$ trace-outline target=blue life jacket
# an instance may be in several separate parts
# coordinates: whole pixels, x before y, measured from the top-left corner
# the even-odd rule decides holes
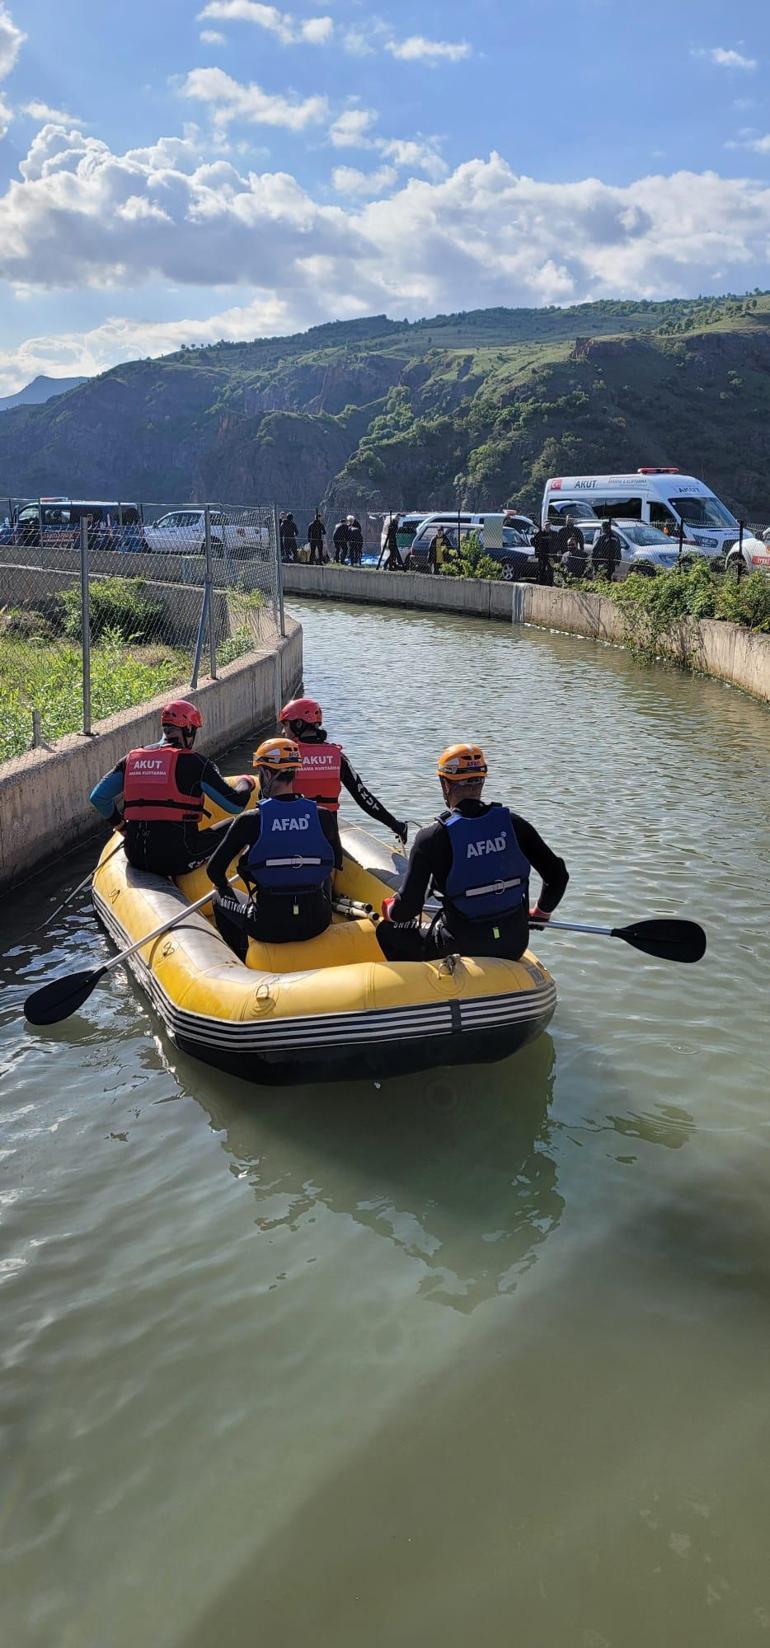
[[[455,810],[443,821],[449,835],[452,853],[452,862],[445,889],[446,899],[463,918],[470,921],[497,920],[513,914],[523,906],[528,908],[530,864],[519,845],[509,809],[495,803],[482,816],[468,817]]]
[[[250,848],[243,861],[246,876],[258,889],[266,892],[291,895],[303,890],[319,889],[334,870],[334,852],[322,829],[316,802],[303,798],[292,800],[269,798],[258,804],[261,824],[259,839]]]

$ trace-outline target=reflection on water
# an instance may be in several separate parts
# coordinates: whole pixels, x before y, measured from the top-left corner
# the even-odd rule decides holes
[[[420,1295],[468,1313],[488,1297],[512,1290],[520,1273],[534,1261],[539,1246],[559,1222],[564,1203],[558,1190],[556,1165],[549,1152],[548,1106],[553,1092],[554,1048],[546,1035],[515,1059],[498,1066],[441,1071],[427,1077],[404,1078],[379,1096],[372,1085],[342,1089],[331,1106],[324,1106],[311,1089],[267,1093],[257,1112],[249,1090],[227,1094],[216,1081],[206,1090],[190,1069],[185,1071],[235,1167],[257,1192],[259,1227],[267,1231],[285,1220],[296,1222],[320,1203],[391,1242],[421,1267]],[[305,1178],[308,1156],[315,1165],[311,1182]],[[365,1184],[368,1193],[361,1199],[355,1191]]]
[[[609,1648],[751,1648],[768,1638],[766,1438],[770,1355],[767,1083],[770,826],[767,711],[716,684],[642,668],[620,651],[504,626],[306,606],[306,678],[359,771],[397,812],[428,819],[437,809],[433,756],[453,735],[484,740],[498,794],[517,803],[570,862],[569,918],[604,921],[676,913],[703,921],[711,944],[701,966],[675,969],[608,942],[546,931],[536,946],[556,977],[560,1001],[548,1035],[505,1064],[344,1086],[256,1091],[177,1054],[131,980],[113,975],[65,1025],[35,1032],[19,1020],[23,996],[52,970],[90,966],[110,952],[83,904],[61,913],[45,936],[29,932],[88,870],[89,848],[22,889],[3,911],[0,1012],[0,1415],[5,1443],[0,1519],[4,1639],[15,1648],[247,1648],[257,1640],[271,1648],[468,1648]]]

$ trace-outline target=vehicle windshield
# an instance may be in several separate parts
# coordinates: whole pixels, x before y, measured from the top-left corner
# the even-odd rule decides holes
[[[670,546],[676,541],[657,528],[649,525],[632,523],[622,526],[621,530],[630,543],[639,546]]]
[[[551,520],[564,521],[567,515],[571,515],[576,522],[594,522],[598,520],[597,514],[591,505],[584,501],[579,500],[571,502],[551,502],[549,509],[549,516]]]
[[[671,503],[685,523],[699,528],[738,528],[738,522],[717,497],[681,497],[669,499]]]

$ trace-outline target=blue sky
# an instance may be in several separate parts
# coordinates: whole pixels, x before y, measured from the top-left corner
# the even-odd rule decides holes
[[[570,302],[611,295],[660,296],[770,286],[770,6],[750,0],[724,4],[650,0],[639,11],[615,0],[541,0],[537,8],[495,0],[423,6],[297,0],[290,8],[239,0],[0,0],[0,314],[0,392],[17,387],[37,371],[94,372],[117,361],[193,342],[295,330],[327,318],[382,312],[400,317],[499,303]]]

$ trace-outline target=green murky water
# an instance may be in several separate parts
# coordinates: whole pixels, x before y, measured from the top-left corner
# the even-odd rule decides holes
[[[564,916],[598,922],[674,913],[703,920],[711,947],[700,967],[675,969],[605,941],[549,933],[537,941],[561,992],[550,1034],[507,1064],[391,1082],[287,1090],[250,1089],[175,1054],[134,985],[116,977],[68,1024],[42,1033],[23,1027],[18,1006],[46,967],[86,965],[109,949],[83,905],[56,920],[44,951],[24,934],[88,869],[88,851],[22,890],[3,914],[0,1248],[2,1618],[12,1648],[247,1648],[425,1648],[510,1648],[673,1648],[760,1644],[770,1636],[767,1437],[770,1420],[770,1108],[768,1104],[768,714],[717,684],[640,668],[624,654],[560,636],[455,620],[296,604],[305,626],[306,680],[363,776],[397,811],[427,819],[438,805],[431,760],[453,738],[482,738],[495,776],[489,790],[530,816],[572,869]]]

